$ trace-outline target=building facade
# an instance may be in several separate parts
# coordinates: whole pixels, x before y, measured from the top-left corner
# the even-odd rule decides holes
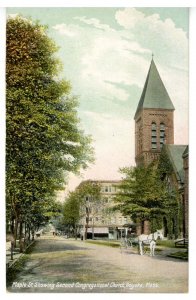
[[[174,106],[164,85],[153,59],[152,59],[145,83],[142,93],[135,115],[135,157],[136,165],[147,165],[156,160],[158,161],[164,148],[167,153],[167,157],[171,164],[174,172],[167,179],[170,185],[170,188],[177,189],[181,196],[180,203],[178,203],[182,206],[183,212],[182,224],[178,224],[180,231],[180,237],[188,237],[188,154],[188,150],[185,151],[187,145],[174,145]],[[150,234],[150,223],[147,219],[142,225],[137,227],[137,234]],[[163,224],[165,235],[167,237],[167,218],[165,217]],[[173,222],[173,229],[176,225],[177,220],[175,217],[169,222]]]
[[[163,174],[163,177],[167,185],[168,190],[172,193],[177,193],[178,199],[178,212],[171,213],[164,217],[163,223],[164,235],[166,237],[169,235],[170,238],[183,238],[187,237],[188,223],[187,225],[188,217],[188,192],[187,188],[188,178],[188,165],[186,159],[187,157],[185,153],[185,159],[183,159],[183,156],[187,147],[186,145],[164,145],[161,154],[160,161],[163,157],[169,167],[170,171]],[[170,224],[170,231],[168,228],[168,224]]]
[[[189,233],[189,147],[187,146],[184,152],[182,157],[183,159],[184,178],[184,193],[183,197],[184,209],[184,236],[187,240],[188,239]]]
[[[81,214],[82,218],[80,220],[80,233],[82,237],[84,234],[86,223],[86,218],[87,216],[86,211],[88,211],[88,219],[87,238],[97,238],[118,239],[125,235],[130,228],[132,227],[133,223],[129,216],[124,216],[118,211],[112,210],[114,203],[114,198],[118,190],[118,186],[120,183],[120,181],[113,181],[109,180],[107,181],[101,180],[96,181],[92,181],[100,185],[101,191],[101,197],[100,201],[96,202],[91,201],[87,195],[86,200],[86,206],[81,207]]]

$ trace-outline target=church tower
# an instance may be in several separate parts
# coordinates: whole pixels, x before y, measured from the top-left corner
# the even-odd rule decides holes
[[[163,144],[174,144],[174,125],[173,116],[175,108],[174,107],[166,89],[159,74],[153,59],[153,57],[151,63],[146,80],[139,103],[134,117],[135,121],[135,159],[137,165],[148,164],[159,157]]]

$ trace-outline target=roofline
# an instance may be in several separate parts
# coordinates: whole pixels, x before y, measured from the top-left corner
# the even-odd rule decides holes
[[[81,183],[79,184],[87,182],[100,183],[119,183],[123,180],[104,180],[106,179],[102,180],[98,180],[90,179],[86,179],[88,180],[81,181]]]
[[[188,144],[182,156],[183,158],[187,158],[189,155],[189,146]]]
[[[173,111],[171,112],[175,111],[175,108],[171,109],[157,108],[143,108],[142,106],[142,108],[138,110],[135,114],[134,119],[135,120],[138,114],[143,111],[145,110],[149,110],[162,111]]]
[[[174,162],[170,152],[168,146],[181,146],[185,147],[188,145],[184,144],[186,145],[181,144],[177,145],[179,144],[165,144],[164,147],[165,147],[168,154],[170,158],[173,168],[177,178],[177,181],[183,184],[185,183],[182,181],[178,171],[177,170]]]
[[[168,97],[169,97],[169,101],[170,100],[173,107],[173,109],[168,109],[169,110],[173,110],[174,112],[175,108],[168,93],[163,81],[160,75],[153,58],[153,54],[152,57],[149,69],[148,70],[147,76],[143,87],[141,95],[139,100],[138,105],[136,109],[135,116],[134,114],[134,119],[135,119],[137,114],[141,109],[140,104],[142,104],[142,109],[143,107],[144,101],[143,94],[145,97],[145,95],[147,88],[150,74],[152,66],[153,64],[155,68],[157,73],[158,73],[160,80],[163,86],[164,87]],[[152,109],[154,108],[150,108],[148,109]],[[166,110],[167,110],[167,109],[163,109]],[[143,98],[143,102],[142,100]]]

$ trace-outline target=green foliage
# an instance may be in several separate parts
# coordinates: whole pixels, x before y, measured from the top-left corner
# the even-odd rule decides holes
[[[13,283],[16,278],[18,273],[24,270],[24,267],[27,261],[29,256],[27,255],[29,254],[25,255],[24,255],[18,259],[19,260],[15,262],[17,263],[15,263],[7,270],[6,275],[6,286],[8,287]]]
[[[7,128],[6,135],[6,162],[7,216],[11,219],[17,218],[30,223],[34,223],[48,217],[53,210],[56,191],[64,187],[66,172],[78,172],[81,167],[86,168],[89,162],[93,161],[92,157],[93,151],[90,146],[91,138],[79,129],[79,120],[77,116],[77,99],[70,94],[71,86],[69,82],[58,78],[61,65],[55,55],[58,49],[54,43],[47,35],[47,28],[33,21],[19,17],[15,18],[8,18],[7,25],[6,81],[7,85],[6,96],[6,105],[7,115],[6,124]]]
[[[101,188],[99,183],[89,180],[85,181],[83,181],[77,188],[77,193],[79,194],[81,203],[85,203],[83,202],[86,201],[86,196],[87,198],[88,196],[92,203],[92,201],[100,201],[100,194]]]
[[[181,259],[187,261],[188,261],[188,251],[184,252],[185,251],[177,251],[179,252],[174,252],[167,255],[169,257],[176,258],[177,259]]]
[[[132,219],[136,220],[138,218],[142,220],[147,220],[155,218],[163,213],[165,208],[164,203],[167,196],[166,190],[161,180],[159,179],[156,168],[149,166],[146,167],[142,166],[141,167],[129,168],[124,168],[120,170],[125,177],[119,187],[120,191],[116,198],[117,208],[119,208],[124,215],[131,215]]]
[[[116,198],[116,204],[115,209],[119,209],[124,215],[130,215],[135,222],[141,221],[150,220],[151,232],[163,227],[163,219],[164,217],[167,221],[168,238],[177,238],[178,235],[182,230],[181,226],[182,222],[182,204],[180,200],[180,194],[176,186],[168,183],[167,179],[173,176],[173,168],[167,156],[167,153],[163,151],[157,165],[153,163],[147,166],[143,166],[121,169],[124,178],[119,188],[119,192]]]
[[[121,183],[119,187],[119,192],[117,195],[115,200],[116,204],[115,209],[119,209],[124,215],[130,215],[135,222],[139,221],[150,220],[151,222],[151,231],[154,231],[158,228],[162,228],[162,220],[163,216],[171,212],[171,208],[176,209],[176,197],[175,193],[172,194],[168,191],[167,186],[164,181],[161,180],[159,170],[153,165],[146,166],[142,166],[138,167],[126,168],[121,169],[121,173],[123,174],[124,178]]]
[[[87,225],[88,227],[89,215],[89,208],[95,208],[96,206],[100,206],[101,199],[100,192],[101,189],[99,184],[95,182],[91,181],[84,181],[77,187],[75,191],[70,193],[64,203],[63,210],[63,221],[65,225],[69,226],[73,226],[73,228],[77,229],[79,222],[81,218],[85,218],[87,221]]]
[[[118,242],[109,241],[105,241],[99,240],[101,241],[89,241],[86,243],[93,244],[94,244],[102,246],[106,246],[114,248],[118,248],[120,247],[120,243]]]
[[[170,158],[169,158],[167,153],[166,148],[163,148],[160,155],[158,166],[157,170],[160,177],[164,183],[167,187],[168,195],[165,202],[166,211],[166,215],[168,231],[168,237],[171,238],[177,238],[180,232],[184,231],[183,230],[182,226],[183,222],[183,206],[182,204],[180,192],[178,188],[178,185],[175,185],[175,180],[174,171]]]
[[[174,240],[157,240],[157,245],[160,246],[171,248],[175,248],[175,244]]]
[[[64,224],[75,227],[77,225],[80,218],[80,198],[78,193],[76,192],[70,192],[66,200],[65,201],[63,208],[63,212]]]
[[[165,148],[163,148],[160,155],[158,165],[158,171],[160,175],[160,177],[164,179],[167,176],[171,175],[173,172],[173,167],[169,158],[168,159],[168,155]]]

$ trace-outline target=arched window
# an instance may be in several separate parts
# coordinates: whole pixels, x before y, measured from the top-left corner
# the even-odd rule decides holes
[[[151,148],[153,149],[157,149],[157,127],[155,122],[153,122],[151,126]]]
[[[161,123],[160,126],[160,150],[165,143],[165,127],[164,123]]]

